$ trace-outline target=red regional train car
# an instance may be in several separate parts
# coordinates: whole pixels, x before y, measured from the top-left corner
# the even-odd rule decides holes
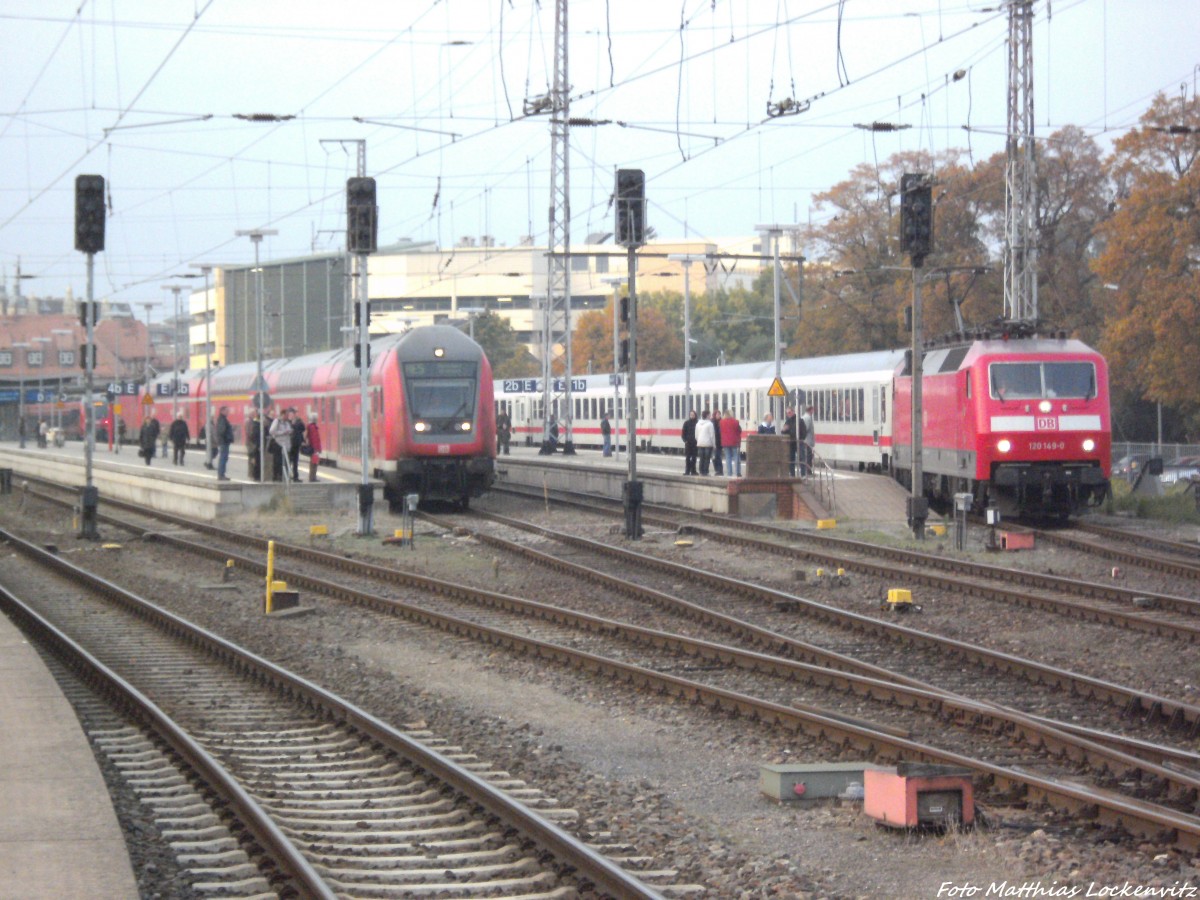
[[[1111,464],[1111,430],[1107,367],[1101,355],[1081,342],[1060,337],[1022,337],[1007,339],[998,336],[926,350],[923,360],[922,399],[922,477],[925,495],[942,506],[951,504],[955,493],[972,493],[976,509],[992,500],[1003,512],[1061,519],[1103,501],[1108,492]],[[893,464],[900,481],[912,486],[912,371],[906,366],[894,382]]]
[[[367,415],[371,420],[368,471],[385,482],[385,497],[393,509],[399,509],[406,494],[419,494],[422,500],[452,501],[464,507],[493,483],[496,440],[491,366],[479,345],[455,328],[441,325],[422,327],[371,341]],[[352,348],[262,363],[268,407],[295,408],[304,422],[315,412],[322,435],[322,463],[358,468],[362,462],[360,377]],[[245,425],[255,409],[257,362],[247,362],[215,368],[209,381],[202,370],[162,376],[150,384],[154,414],[165,427],[182,411],[194,440],[200,440],[210,390],[213,416],[225,406],[238,442],[245,441]],[[142,415],[129,427],[135,436]]]

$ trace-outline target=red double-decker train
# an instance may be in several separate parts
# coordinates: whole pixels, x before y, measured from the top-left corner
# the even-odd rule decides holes
[[[385,496],[393,509],[400,507],[406,494],[418,494],[422,500],[451,501],[464,507],[493,483],[496,440],[491,366],[479,345],[451,326],[427,326],[372,340],[366,403],[371,445],[367,454],[369,473],[385,481]],[[245,426],[259,401],[278,410],[294,407],[304,422],[315,412],[322,436],[321,463],[360,468],[363,456],[360,375],[353,348],[263,362],[263,385],[257,383],[258,363],[239,363],[214,369],[209,379],[203,370],[161,376],[148,385],[153,404],[142,405],[127,419],[128,433],[135,437],[145,412],[151,410],[165,427],[181,411],[195,440],[205,425],[206,406],[215,417],[224,406],[238,442],[245,440]],[[124,398],[132,406],[136,398]]]

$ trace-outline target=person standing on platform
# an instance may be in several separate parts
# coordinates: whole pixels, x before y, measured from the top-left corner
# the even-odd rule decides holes
[[[310,412],[308,417],[309,421],[307,426],[305,438],[306,444],[309,451],[309,467],[308,482],[314,482],[318,481],[317,474],[319,463],[319,458],[322,448],[320,431],[316,412]]]
[[[157,452],[160,429],[160,425],[157,419],[152,415],[143,420],[139,434],[139,445],[141,449],[141,454],[144,458],[147,465],[151,465],[152,460]]]
[[[511,418],[506,408],[502,406],[499,411],[496,418],[497,454],[510,455],[510,446],[512,426]]]
[[[762,421],[757,429],[757,434],[768,435],[773,435],[777,434],[774,423],[773,415],[767,411],[764,416]]]
[[[126,433],[127,427],[123,417],[117,418],[116,437],[116,442],[114,448],[114,452],[119,454],[121,446],[126,442]]]
[[[269,437],[267,448],[272,462],[271,480],[278,481],[285,481],[285,450],[290,445],[291,427],[285,410],[277,410],[276,417],[270,421],[267,430]]]
[[[698,423],[697,413],[693,408],[682,426],[681,435],[685,449],[685,475],[697,475],[696,467],[698,451],[696,432]]]
[[[724,474],[722,456],[722,437],[720,425],[721,421],[721,411],[715,407],[712,412],[711,422],[712,422],[714,434],[714,443],[712,457],[712,461],[713,471],[715,475],[720,476]]]
[[[602,455],[609,458],[612,454],[612,428],[608,411],[603,411],[601,419],[601,430],[603,445]]]
[[[49,427],[45,419],[39,421],[38,432],[38,446],[45,449],[48,445],[48,433]]]
[[[699,474],[706,477],[709,473],[710,463],[712,458],[715,445],[715,430],[712,422],[709,417],[709,410],[704,410],[695,427],[695,436],[699,460]]]
[[[782,433],[788,438],[789,446],[788,456],[789,464],[789,474],[793,477],[797,475],[798,449],[799,436],[798,431],[798,420],[794,407],[789,405],[786,410]]]
[[[725,458],[724,472],[727,477],[742,477],[742,470],[740,454],[740,447],[742,432],[740,421],[734,416],[730,410],[726,410],[720,423],[721,437],[721,443]]]
[[[182,410],[177,413],[176,418],[171,424],[169,431],[169,438],[173,448],[173,464],[178,465],[183,465],[187,441],[190,440],[190,429],[185,418],[185,414]]]
[[[246,429],[246,441],[248,464],[248,474],[251,481],[262,481],[262,473],[261,469],[262,457],[260,449],[265,438],[260,411],[255,409]]]
[[[228,418],[228,406],[221,406],[216,421],[214,435],[217,458],[218,481],[230,481],[226,473],[230,447],[234,440],[233,428]]]
[[[815,430],[813,419],[814,407],[809,405],[800,420],[800,429],[804,432],[800,436],[801,443],[800,449],[803,456],[802,465],[802,477],[807,477],[811,474],[814,458]]]
[[[306,426],[294,407],[288,410],[288,419],[291,429],[290,444],[288,450],[288,461],[291,466],[291,475],[293,482],[299,482],[299,459],[302,446],[305,442],[306,434]]]

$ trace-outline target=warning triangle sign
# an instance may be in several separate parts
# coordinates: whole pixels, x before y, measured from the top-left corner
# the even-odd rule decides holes
[[[787,390],[780,377],[776,377],[773,381],[767,393],[769,397],[776,398],[782,398],[787,396]]]

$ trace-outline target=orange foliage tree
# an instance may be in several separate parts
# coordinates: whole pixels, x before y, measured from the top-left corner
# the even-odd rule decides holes
[[[1139,393],[1144,399],[1175,407],[1192,439],[1200,435],[1200,369],[1195,360],[1200,328],[1200,105],[1194,96],[1191,101],[1169,100],[1160,94],[1140,120],[1140,126],[1116,141],[1109,167],[1117,198],[1114,213],[1099,230],[1104,243],[1094,267],[1102,282],[1114,288],[1101,342],[1116,384]]]

